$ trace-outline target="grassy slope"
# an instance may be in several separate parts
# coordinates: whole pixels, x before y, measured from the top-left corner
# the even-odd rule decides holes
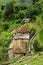
[[[37,32],[37,34],[35,38],[36,39],[39,41],[41,46],[43,46],[43,26],[42,22],[43,22],[41,19],[41,15],[43,14],[38,15],[36,18],[38,19],[32,23],[27,24],[27,27],[30,28],[35,28]],[[33,59],[31,58],[26,61],[24,61],[18,64],[19,65],[26,65],[24,64],[31,65],[43,65],[43,55],[38,56],[36,59]]]
[[[35,28],[37,32],[37,34],[35,38],[36,40],[37,38],[42,46],[43,44],[43,36],[41,37],[42,39],[40,39],[40,37],[42,34],[40,32],[41,35],[39,37],[39,32],[42,30],[43,30],[43,26],[42,22],[43,22],[41,19],[41,15],[40,15],[36,17],[38,19],[32,23],[27,24],[27,27],[30,28]],[[27,63],[27,64],[32,65],[43,65],[43,56],[39,56],[41,57],[37,56],[39,57],[35,59],[37,60],[33,59],[31,59],[25,62],[23,62],[17,65],[23,65]],[[7,32],[3,31],[6,32],[2,35],[2,36],[6,33],[8,32],[9,34],[10,32],[11,31],[17,28],[18,25],[18,29],[21,25],[22,24],[15,24],[14,22],[12,23],[8,23],[10,24],[9,27],[8,31],[5,31]],[[0,30],[2,27],[3,26],[0,26]],[[0,1],[1,1],[2,0],[0,0]],[[1,25],[1,24],[0,23],[0,25]],[[34,62],[34,60],[35,60],[35,61]],[[37,62],[37,63],[36,64],[36,62]]]
[[[24,64],[29,65],[43,65],[43,55],[42,55],[38,56],[38,57],[34,59],[35,58],[31,58],[26,61],[24,61],[18,64],[19,65],[26,65]]]
[[[33,42],[36,39],[40,42],[40,45],[42,45],[43,46],[43,35],[42,34],[43,34],[42,32],[43,32],[43,31],[41,32],[42,34],[40,34],[40,31],[43,30],[43,24],[42,25],[41,14],[36,17],[37,19],[31,23],[28,23],[26,24],[28,28],[32,29],[31,28],[35,28],[37,33],[37,35],[35,36],[35,38],[34,38]],[[27,64],[27,65],[43,65],[43,55],[39,56],[36,59],[31,58],[26,61],[23,61],[17,65],[24,65]],[[39,36],[42,36],[42,37]],[[40,39],[41,38],[41,39]],[[25,56],[26,57],[26,56]]]

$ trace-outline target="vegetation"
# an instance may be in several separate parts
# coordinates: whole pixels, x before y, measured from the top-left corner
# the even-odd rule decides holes
[[[33,65],[37,65],[35,64],[39,65],[43,65],[43,55],[39,56],[36,57],[38,58],[31,58],[25,61],[23,61],[17,65],[23,65],[27,64],[28,65],[28,64]]]
[[[43,44],[43,29],[42,29],[39,34],[39,38],[41,42],[42,41]]]
[[[23,18],[30,18],[31,19],[31,22],[26,24],[28,28],[30,28],[30,29],[34,29],[36,33],[37,33],[34,39],[32,42],[34,46],[34,50],[38,52],[38,51],[43,51],[43,1],[42,0],[32,0],[35,1],[33,2],[34,4],[31,4],[32,6],[30,6],[28,5],[29,0],[27,0],[26,2],[23,1],[23,3],[20,2],[16,0],[14,0],[12,1],[12,0],[8,0],[6,1],[6,0],[4,0],[2,1],[2,0],[0,0],[0,5],[1,5],[1,8],[0,8],[0,64],[2,62],[8,61],[8,58],[6,58],[8,54],[9,45],[13,37],[13,35],[14,33],[11,31],[16,30],[21,27],[24,24],[26,23],[23,21]],[[40,57],[38,56],[38,58],[35,60],[35,62],[34,62],[34,59],[30,59],[30,61],[29,62],[27,60],[26,63],[28,64],[29,63],[31,65],[32,64],[32,65],[36,65],[37,64],[37,65],[40,65],[41,62],[42,62],[42,64],[41,65],[43,65],[43,62],[42,61],[43,61],[42,59],[43,58],[43,56],[40,56]],[[18,65],[24,65],[25,64],[25,62],[22,63]],[[3,1],[5,2],[3,3]],[[37,60],[39,61],[37,62]],[[34,2],[35,2],[35,3]],[[26,4],[26,5],[25,4]],[[28,6],[27,6],[28,5]],[[29,6],[29,7],[28,6]],[[32,33],[31,33],[32,34]],[[41,59],[41,60],[40,59]],[[36,62],[37,62],[37,63]],[[35,64],[36,63],[36,64]],[[39,63],[39,64],[38,64]]]
[[[35,39],[33,46],[34,46],[34,50],[38,52],[39,50],[39,42],[36,40]]]

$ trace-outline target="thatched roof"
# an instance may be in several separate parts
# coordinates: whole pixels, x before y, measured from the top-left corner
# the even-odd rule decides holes
[[[30,33],[31,32],[27,27],[26,25],[22,25],[24,26],[20,26],[22,27],[15,32],[19,33]]]

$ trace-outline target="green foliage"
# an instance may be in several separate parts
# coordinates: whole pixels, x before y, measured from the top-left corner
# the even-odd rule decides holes
[[[7,19],[13,19],[14,15],[14,9],[13,5],[14,7],[13,2],[10,2],[10,3],[6,5],[5,13],[4,14],[4,18]]]
[[[18,14],[18,18],[22,18],[21,19],[25,18],[25,12],[24,11],[20,11]]]
[[[42,43],[43,41],[43,29],[42,29],[39,34],[39,38]]]
[[[25,4],[21,4],[23,5],[20,5],[21,10],[26,10],[28,8]]]
[[[35,35],[36,31],[36,30],[32,28],[31,31],[30,35],[30,39]]]
[[[0,13],[0,19],[2,15],[1,14],[1,10]]]
[[[7,56],[9,44],[13,36],[13,33],[2,32],[0,36],[0,61],[3,60],[5,56]]]
[[[43,12],[41,17],[42,21],[42,25],[43,23]]]
[[[8,23],[4,23],[6,24],[3,24],[3,28],[5,31],[8,30],[9,26]]]
[[[39,48],[39,44],[38,40],[34,40],[33,47],[34,45],[34,50],[36,51],[40,51]]]
[[[20,5],[18,4],[17,3],[14,7],[14,12],[17,13],[20,11]]]
[[[35,19],[35,16],[41,13],[42,10],[40,4],[39,3],[35,3],[34,5],[29,8],[28,8],[26,13],[27,17],[34,19]]]
[[[3,5],[5,5],[11,2],[13,0],[6,0],[8,1],[4,0],[0,0],[0,6]]]
[[[39,0],[33,0],[33,4],[37,2]]]
[[[20,65],[43,65],[43,55],[37,55],[37,54],[32,57],[28,59],[26,57],[27,61],[23,61],[20,63],[17,64]],[[29,56],[28,55],[28,57],[29,57]],[[35,58],[34,59],[34,57],[35,57]]]
[[[14,12],[17,13],[19,13],[20,10],[26,10],[28,7],[24,4],[15,4],[14,8]]]
[[[1,5],[1,10],[4,10],[5,8],[5,6],[3,5]]]
[[[22,25],[26,23],[25,22],[23,19],[21,22]]]
[[[27,18],[25,17],[30,18],[32,18],[32,21],[34,19],[36,19],[36,21],[34,20],[34,22],[33,23],[29,23],[29,24],[28,28],[32,29],[32,27],[36,29],[37,31],[36,32],[40,31],[40,29],[43,29],[41,27],[43,26],[40,27],[41,24],[42,26],[43,24],[39,23],[41,22],[40,18],[41,17],[43,22],[43,17],[42,11],[43,13],[43,2],[38,2],[34,3],[35,4],[29,7],[28,6],[30,5],[26,6],[26,5],[21,3],[17,3],[17,2],[18,1],[14,0],[13,1],[12,3],[11,0],[10,0],[10,4],[9,1],[6,0],[6,2],[7,2],[9,3],[5,5],[5,9],[2,5],[1,9],[2,9],[0,12],[0,61],[4,59],[5,57],[6,56],[7,56],[9,46],[11,39],[12,41],[13,33],[10,33],[14,30],[17,30],[20,26],[21,28],[21,24],[22,26],[25,22],[24,23],[23,18]],[[35,51],[39,51],[39,43],[36,39],[34,42],[34,47]],[[39,37],[40,37],[40,39],[42,42],[43,44],[43,33],[41,30]],[[41,16],[39,17],[37,17],[41,14],[40,13],[42,14],[42,17]],[[27,0],[25,1],[29,2],[30,0],[29,1]],[[41,49],[43,49],[42,47],[43,47],[42,45]],[[32,31],[31,36],[33,33]],[[37,20],[38,18],[40,20]],[[4,1],[5,0],[3,0],[3,1]],[[6,21],[7,21],[7,22],[6,23]],[[5,33],[5,31],[6,31],[6,32]],[[38,34],[39,34],[39,33],[38,32]],[[37,37],[36,38],[37,40]],[[40,24],[40,25],[39,25],[39,24]]]

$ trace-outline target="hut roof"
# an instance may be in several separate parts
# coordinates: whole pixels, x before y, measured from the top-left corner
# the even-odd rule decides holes
[[[20,26],[22,27],[15,32],[19,33],[30,33],[31,32],[27,27],[26,25],[22,25],[24,26]]]
[[[19,33],[15,35],[14,38],[15,39],[29,39],[30,37],[30,35],[28,34],[21,34]]]

